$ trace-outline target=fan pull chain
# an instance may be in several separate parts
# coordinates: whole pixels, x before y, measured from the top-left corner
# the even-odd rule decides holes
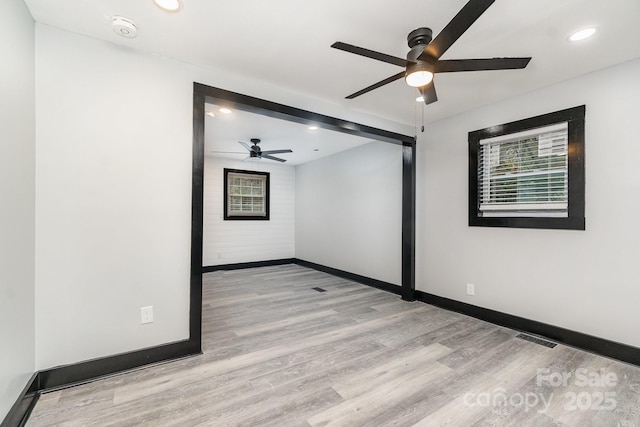
[[[418,126],[419,120],[418,115],[421,114],[418,110],[419,109],[418,104],[420,103],[416,102],[414,105],[414,119],[415,127],[414,125],[416,136],[418,132]],[[422,118],[422,122],[421,131],[424,132],[424,118]],[[424,114],[424,105],[423,103],[422,110],[422,114]]]
[[[418,116],[417,107],[414,103],[414,125],[416,137],[418,132],[417,130],[418,124],[418,119],[417,114]]]
[[[420,102],[421,108],[421,127],[420,129],[423,134],[425,130],[425,105],[427,105],[423,102]],[[418,109],[417,105],[418,103],[417,101],[414,105],[414,118],[416,134],[418,133]]]

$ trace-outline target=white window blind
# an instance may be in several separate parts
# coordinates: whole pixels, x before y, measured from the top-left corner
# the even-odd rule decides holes
[[[266,216],[266,176],[228,172],[227,211],[227,215],[231,216],[235,215],[250,216]]]
[[[567,159],[568,137],[568,123],[564,122],[548,126],[481,140],[478,163],[478,191],[479,207],[483,216],[527,216],[568,217],[568,163]]]

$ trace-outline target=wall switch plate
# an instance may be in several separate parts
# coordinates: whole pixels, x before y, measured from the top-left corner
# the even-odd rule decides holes
[[[140,311],[141,317],[141,324],[152,323],[153,321],[153,306],[148,306],[144,307],[141,307]]]
[[[475,285],[470,283],[467,283],[467,295],[471,295],[471,296],[475,295]]]

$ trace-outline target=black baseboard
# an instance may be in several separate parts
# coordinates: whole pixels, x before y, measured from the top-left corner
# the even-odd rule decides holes
[[[477,306],[419,291],[416,291],[416,299],[432,305],[516,330],[541,336],[550,340],[603,356],[640,366],[640,348],[612,341],[567,329]]]
[[[190,356],[201,354],[201,345],[199,340],[185,340],[177,342],[114,355],[48,369],[34,373],[31,379],[1,424],[0,427],[21,427],[25,425],[31,412],[37,401],[41,392],[66,388],[151,365],[168,362]]]
[[[124,372],[145,366],[162,362],[166,362],[184,357],[201,354],[200,345],[187,340],[110,356],[57,367],[39,372],[39,390],[50,390],[64,388],[84,383],[115,374]]]
[[[295,258],[282,259],[263,261],[238,263],[212,266],[205,266],[201,268],[203,273],[227,270],[231,270],[291,264],[296,264],[327,273],[332,275],[350,280],[396,294],[401,295],[401,286],[345,271],[315,263]]]
[[[463,314],[485,321],[512,329],[540,336],[550,340],[603,356],[640,366],[640,348],[612,341],[567,329],[477,306],[416,290],[414,294],[416,300],[445,309]],[[320,271],[399,295],[403,295],[401,286],[304,260],[294,258],[290,259],[263,262],[234,264],[228,265],[221,269],[232,269],[251,268],[266,265],[279,265],[293,263]]]
[[[173,343],[58,367],[34,373],[27,385],[0,425],[0,427],[24,426],[42,391],[64,388],[153,364],[169,361],[202,353],[200,343],[189,340]],[[640,366],[640,348],[635,347],[559,327],[446,298],[415,290],[415,298],[422,302],[456,312],[519,331],[535,334],[553,341],[635,365]],[[223,266],[203,267],[203,272],[291,264],[300,265],[399,295],[401,295],[401,286],[303,260],[293,258],[279,260],[233,264]]]
[[[39,388],[39,377],[38,373],[34,373],[14,404],[0,424],[0,427],[23,427],[26,423],[31,413],[37,402],[40,395]]]
[[[279,259],[273,260],[252,262],[248,262],[229,264],[210,266],[202,266],[202,272],[205,273],[227,270],[232,270],[250,268],[273,266],[281,265],[292,264],[296,262],[296,258],[288,258],[284,259]]]
[[[640,348],[635,347],[567,329],[477,306],[416,290],[414,296],[416,300],[445,309],[463,314],[485,321],[520,331],[540,336],[550,340],[603,356],[640,366]],[[290,259],[252,263],[233,264],[225,266],[217,266],[216,269],[235,269],[256,267],[264,265],[276,265],[293,263],[387,291],[402,296],[402,290],[400,286],[304,260],[294,258]],[[204,267],[203,270],[212,267]]]
[[[403,294],[401,286],[397,285],[360,275],[341,270],[307,261],[299,259],[295,259],[294,263],[298,265],[310,268],[327,273],[359,283],[363,284],[389,292],[399,295]]]

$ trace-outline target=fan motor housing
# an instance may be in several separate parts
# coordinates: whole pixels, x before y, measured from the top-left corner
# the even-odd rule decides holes
[[[418,45],[428,45],[432,40],[432,31],[430,28],[423,27],[416,29],[409,33],[407,37],[408,45],[411,49]]]
[[[250,141],[252,142],[253,146],[251,147],[252,149],[250,153],[250,157],[259,157],[261,152],[261,148],[257,145],[262,141],[258,138],[251,138]]]
[[[382,53],[341,42],[335,42],[331,47],[358,55],[405,68],[405,72],[394,75],[347,96],[346,99],[352,99],[400,79],[404,76],[410,86],[419,87],[420,92],[424,99],[425,105],[438,101],[433,80],[433,73],[473,71],[522,69],[526,67],[532,57],[442,60],[440,58],[481,15],[493,4],[495,0],[468,0],[465,5],[444,28],[436,37],[434,42],[432,30],[426,27],[417,28],[408,34],[407,40],[410,50],[407,55],[406,60]],[[419,76],[424,77],[415,79]]]

